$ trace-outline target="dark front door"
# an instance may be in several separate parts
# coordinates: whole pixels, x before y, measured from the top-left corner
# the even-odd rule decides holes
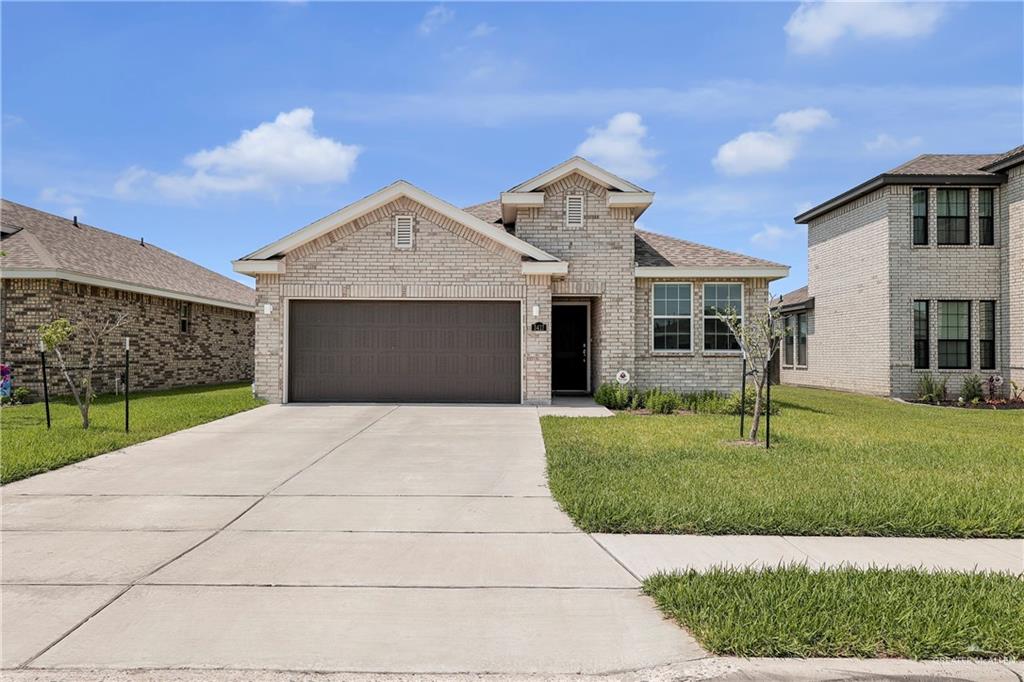
[[[495,402],[516,403],[520,401],[520,306],[519,302],[475,301],[294,301],[289,303],[289,338],[288,379],[290,401],[443,402]]]
[[[588,391],[588,322],[589,306],[579,304],[565,305],[554,304],[552,310],[552,387],[553,391],[584,392]]]

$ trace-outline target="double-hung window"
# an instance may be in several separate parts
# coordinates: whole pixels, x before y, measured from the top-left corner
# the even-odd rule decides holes
[[[913,245],[928,245],[928,189],[922,188],[916,188],[912,190],[913,230]]]
[[[653,340],[653,350],[658,351],[692,351],[692,286],[688,283],[654,283],[653,288],[652,318]]]
[[[995,348],[995,301],[989,300],[979,301],[979,341],[980,369],[987,370],[995,369],[996,365]]]
[[[796,362],[797,366],[802,367],[807,367],[808,363],[808,348],[807,344],[808,328],[808,313],[799,313],[797,316],[796,334],[797,332],[796,349],[797,353]]]
[[[940,369],[970,369],[970,301],[939,301],[939,320],[938,365]]]
[[[793,366],[794,362],[794,345],[795,341],[793,325],[794,316],[789,315],[784,317],[784,335],[783,337],[784,351],[783,365],[788,366]]]
[[[191,330],[191,302],[179,301],[179,331],[183,334],[188,334]]]
[[[937,243],[941,245],[969,245],[968,212],[968,189],[939,189],[937,193]]]
[[[730,330],[723,317],[732,313],[737,317],[737,321],[742,322],[743,313],[742,284],[738,283],[708,283],[703,286],[704,336],[704,349],[714,351],[740,351],[740,345]]]
[[[978,221],[979,233],[978,244],[989,246],[994,245],[994,190],[984,188],[979,190],[978,199]]]
[[[913,324],[914,344],[913,348],[915,369],[927,369],[930,365],[929,353],[930,349],[929,336],[929,302],[925,300],[914,300],[913,305]]]

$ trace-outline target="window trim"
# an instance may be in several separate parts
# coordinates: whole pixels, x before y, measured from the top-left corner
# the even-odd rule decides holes
[[[672,280],[652,280],[650,288],[650,299],[649,310],[650,314],[649,333],[649,346],[651,354],[668,355],[693,355],[695,346],[694,303],[694,285],[692,281]],[[690,316],[675,316],[663,315],[655,316],[654,312],[655,298],[655,287],[660,284],[688,285],[690,289]],[[656,349],[654,345],[654,329],[656,317],[670,319],[690,319],[690,349]]]
[[[914,187],[911,191],[911,245],[915,247],[924,247],[929,246],[930,233],[929,224],[931,209],[931,193],[929,188],[923,187]],[[914,214],[914,195],[918,192],[923,192],[925,197],[924,232],[924,241],[919,243],[915,238],[915,221],[917,217]]]
[[[586,194],[566,194],[564,201],[564,224],[566,228],[577,229],[583,228],[585,224],[586,202]],[[571,223],[569,217],[570,213],[569,208],[569,201],[577,198],[580,202],[580,218],[579,223]]]
[[[191,335],[193,326],[192,313],[192,303],[188,301],[178,300],[178,312],[177,316],[178,328],[179,333],[183,335]]]
[[[978,246],[983,247],[990,247],[995,246],[996,229],[996,192],[995,188],[987,187],[978,188],[977,197],[978,239]],[[982,217],[981,212],[982,203],[981,201],[982,193],[987,193],[991,198],[991,215]],[[982,218],[988,218],[991,222],[990,228],[991,236],[991,241],[987,242],[982,242]]]
[[[410,214],[395,214],[393,218],[393,244],[394,248],[404,250],[411,250],[414,246],[414,216]],[[399,220],[409,220],[409,239],[408,244],[401,244],[399,238]]]
[[[707,318],[705,314],[706,288],[709,285],[738,285],[740,288],[740,302],[741,308],[740,321],[743,322],[746,318],[746,313],[745,286],[743,281],[705,281],[702,285],[701,312],[701,346],[704,354],[715,354],[735,356],[742,356],[743,352],[742,349],[730,350],[708,349],[705,345],[705,327],[704,322]],[[721,315],[713,315],[713,319],[720,319]]]
[[[796,338],[792,330],[794,326],[793,321],[796,314],[783,315],[783,332],[782,367],[791,369],[795,367],[796,351]],[[789,351],[792,360],[787,362],[787,351]]]
[[[936,246],[943,247],[962,247],[971,246],[972,240],[971,219],[971,192],[969,187],[941,187],[936,189],[935,216],[936,214]],[[939,193],[944,191],[961,191],[966,193],[966,216],[964,216],[966,233],[965,234],[966,240],[963,242],[944,242],[940,241],[940,229],[939,220],[943,217],[939,215],[940,200],[939,202]],[[948,218],[953,216],[945,216]]]
[[[938,311],[939,333],[937,337],[937,349],[938,353],[937,364],[937,369],[949,371],[966,371],[973,369],[972,356],[972,343],[973,339],[972,330],[973,319],[972,308],[972,301],[968,299],[939,299],[937,309]],[[942,303],[967,303],[967,339],[942,339]],[[963,367],[955,367],[943,366],[941,362],[941,344],[943,340],[961,342],[966,341],[967,345],[967,364]]]
[[[923,371],[931,369],[930,355],[931,349],[931,312],[932,308],[930,299],[912,299],[911,331],[912,363],[913,370]],[[919,367],[917,361],[916,345],[918,341],[916,323],[916,304],[923,303],[925,311],[925,335],[923,340],[925,343],[925,350],[924,365]]]
[[[808,339],[809,333],[803,333],[804,347],[804,353],[802,359],[800,353],[800,318],[803,317],[805,321],[805,326],[809,329],[809,313],[805,311],[796,314],[796,336],[794,342],[794,359],[796,368],[808,369],[808,358],[807,358],[809,347]]]
[[[996,370],[998,365],[997,349],[996,340],[998,327],[997,320],[997,301],[993,299],[982,299],[978,301],[978,310],[979,334],[978,339],[979,361],[979,370]],[[986,332],[982,327],[981,323],[983,319],[982,312],[982,306],[986,304],[991,305],[991,338],[986,339],[984,336]],[[991,366],[986,366],[982,349],[982,343],[991,343],[992,349],[991,353],[992,361]]]

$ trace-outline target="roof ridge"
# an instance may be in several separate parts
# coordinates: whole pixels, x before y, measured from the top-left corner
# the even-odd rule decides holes
[[[775,266],[788,267],[784,264],[755,256],[751,256],[747,254],[718,247],[709,245],[651,231],[634,228],[635,232],[641,235],[648,234],[657,237],[668,239],[685,244],[713,250],[726,254],[758,261]]]

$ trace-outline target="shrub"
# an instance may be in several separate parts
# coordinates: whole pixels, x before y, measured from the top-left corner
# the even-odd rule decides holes
[[[31,391],[26,387],[20,386],[13,389],[10,396],[0,398],[0,404],[7,405],[21,405],[31,402]]]
[[[645,404],[645,393],[640,391],[633,391],[630,399],[629,406],[629,410],[639,410],[644,408]]]
[[[961,390],[960,397],[965,401],[969,403],[975,403],[980,402],[983,398],[983,382],[981,377],[976,374],[971,374],[964,378]]]
[[[609,383],[605,383],[598,388],[594,395],[595,402],[613,410],[621,410],[627,408],[630,404],[632,396],[631,390],[623,385]]]
[[[925,374],[919,379],[917,392],[919,400],[935,404],[945,401],[947,397],[947,381],[946,377],[940,378],[930,374]]]
[[[644,399],[647,408],[654,413],[661,414],[672,414],[681,408],[683,404],[682,398],[677,393],[670,391],[663,391],[660,389],[653,389],[647,393]]]

